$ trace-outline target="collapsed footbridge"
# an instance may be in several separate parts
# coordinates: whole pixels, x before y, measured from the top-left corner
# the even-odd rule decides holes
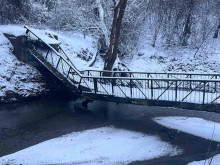
[[[30,28],[25,26],[28,39],[33,42],[39,42],[43,45],[39,47],[34,44],[29,44],[28,47],[29,53],[32,55],[67,87],[71,90],[80,93],[84,97],[99,100],[105,100],[120,103],[120,102],[127,103],[147,105],[170,106],[185,108],[200,109],[216,107],[220,102],[220,74],[176,73],[131,72],[119,71],[89,70],[78,70],[73,61],[70,60],[65,52],[61,47],[55,36],[49,33],[43,35]],[[104,76],[107,71],[110,76],[108,77]]]

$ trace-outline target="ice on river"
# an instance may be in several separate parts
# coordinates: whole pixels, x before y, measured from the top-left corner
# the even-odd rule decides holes
[[[181,117],[172,116],[168,117],[157,117],[153,119],[156,122],[161,125],[165,126],[165,127],[174,129],[200,137],[207,139],[211,139],[215,141],[220,142],[220,123],[217,123],[199,118],[185,117]]]
[[[126,164],[138,160],[146,160],[164,156],[172,156],[182,153],[181,149],[168,143],[161,141],[158,137],[154,136],[150,136],[142,133],[125,130],[112,127],[104,127],[102,128],[94,129],[81,132],[77,132],[43,142],[34,146],[28,148],[12,154],[0,158],[0,163],[1,165],[9,163],[10,164],[60,164],[64,163],[73,164]]]
[[[195,118],[179,117],[171,116],[173,117],[157,117],[153,119],[153,120],[159,124],[164,126],[168,128],[176,129],[181,131],[187,133],[200,137],[211,140],[215,141],[220,142],[220,123],[217,123],[199,118]],[[213,158],[212,163],[210,163],[211,159],[194,162],[193,162],[188,165],[210,165],[208,164],[215,165],[219,165],[220,163],[220,155],[218,155]]]

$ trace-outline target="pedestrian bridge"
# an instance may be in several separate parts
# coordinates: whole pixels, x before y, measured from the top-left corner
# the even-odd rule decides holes
[[[216,105],[215,108],[220,102],[220,74],[181,73],[163,73],[141,72],[130,72],[95,70],[78,70],[73,61],[69,59],[65,52],[61,47],[55,37],[51,34],[44,35],[40,34],[35,30],[25,26],[29,41],[28,48],[30,54],[32,55],[71,90],[76,91],[82,95],[82,97],[100,100],[105,100],[120,103],[120,102],[127,103],[149,105],[172,106],[184,108],[202,109]],[[103,76],[108,72],[109,77]],[[33,44],[36,42],[40,42],[42,44]]]

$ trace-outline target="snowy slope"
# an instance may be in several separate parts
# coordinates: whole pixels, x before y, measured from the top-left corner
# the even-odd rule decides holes
[[[193,118],[181,117],[172,116],[168,117],[157,117],[153,119],[153,120],[159,124],[169,128],[175,129],[191,134],[196,136],[201,137],[206,139],[215,141],[220,142],[220,123],[217,123],[199,118]],[[211,159],[207,160],[206,160],[195,162],[190,163],[189,165],[210,165],[210,163]],[[220,155],[218,155],[213,158],[211,165],[219,165],[220,163]]]
[[[133,161],[140,160],[146,160],[159,157],[166,156],[172,156],[180,154],[181,150],[176,147],[169,144],[170,143],[163,142],[155,136],[151,136],[141,133],[128,131],[123,129],[119,129],[112,127],[104,127],[102,128],[94,129],[81,132],[77,132],[57,138],[49,140],[39,144],[20,151],[10,155],[5,156],[0,158],[0,165],[7,164],[13,165],[22,164],[66,164],[100,164],[104,165],[115,164],[127,164]]]
[[[58,39],[61,44],[60,45],[74,65],[80,70],[93,69],[103,69],[104,65],[104,62],[102,58],[98,56],[95,64],[93,67],[89,67],[89,65],[97,51],[97,40],[95,37],[87,35],[85,36],[81,33],[69,31],[60,31],[59,33],[53,30],[44,30],[38,31],[40,30],[31,28],[37,35],[43,37],[43,35],[38,35],[41,34],[50,33],[54,34],[58,36]]]
[[[21,35],[25,33],[25,31],[23,28],[16,26],[0,26],[0,90],[0,102],[8,102],[15,101],[19,98],[25,98],[37,96],[44,92],[45,90],[45,84],[43,81],[42,77],[37,70],[30,66],[18,61],[16,57],[12,54],[13,48],[13,47],[9,41],[3,34],[4,33],[8,33],[12,34],[16,36]]]
[[[103,69],[104,67],[104,62],[102,58],[98,56],[95,64],[93,67],[89,67],[90,61],[91,61],[93,56],[96,54],[97,50],[97,40],[93,37],[88,35],[84,37],[83,34],[70,32],[68,31],[62,31],[59,35],[59,39],[61,42],[61,46],[72,61],[76,67],[80,70],[93,69]]]
[[[0,83],[1,81],[0,90],[0,96],[1,102],[6,102],[6,100],[13,101],[17,100],[17,98],[22,97],[26,97],[38,95],[45,91],[45,84],[37,70],[30,66],[20,62],[17,59],[12,53],[13,47],[10,43],[8,39],[2,34],[5,33],[11,34],[15,36],[25,35],[25,30],[22,26],[16,25],[1,25],[0,28]],[[85,70],[89,68],[89,63],[92,58],[96,53],[97,49],[97,42],[95,38],[91,36],[83,36],[83,34],[71,32],[72,31],[62,31],[58,34],[59,38],[59,44],[61,41],[61,46],[69,57],[79,70]],[[96,64],[93,68],[98,68],[102,70],[104,61],[98,56]],[[37,33],[41,33],[50,32],[57,34],[54,30],[40,30],[33,28]],[[46,38],[47,40],[50,38]]]
[[[138,52],[133,52],[134,56],[130,59],[123,59],[123,61],[131,70],[136,71],[141,71],[164,72],[198,72],[207,73],[220,72],[220,39],[214,39],[210,36],[207,40],[201,47],[197,53],[197,49],[191,46],[184,47],[180,46],[168,46],[162,43],[157,43],[156,47],[152,47],[150,37],[142,38],[140,41],[138,48]],[[196,53],[196,58],[193,57]]]

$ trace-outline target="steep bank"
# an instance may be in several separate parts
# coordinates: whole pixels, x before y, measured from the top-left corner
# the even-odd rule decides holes
[[[28,55],[26,46],[27,42],[27,39],[24,28],[20,26],[12,25],[4,25],[0,27],[0,39],[1,43],[0,48],[0,59],[1,69],[0,73],[2,85],[1,88],[0,103],[8,103],[22,100],[26,100],[38,98],[43,95],[49,95],[63,97],[73,98],[74,95],[49,71],[35,59],[30,58],[29,53]],[[80,34],[74,34],[70,32],[64,32],[59,35],[59,39],[62,43],[61,47],[62,46],[69,56],[73,63],[77,65],[77,67],[83,70],[88,68],[88,62],[96,51],[96,43],[93,38],[88,36],[84,38],[84,36]]]
[[[8,103],[23,100],[31,99],[39,97],[46,94],[48,91],[46,87],[45,81],[41,74],[34,68],[31,66],[23,63],[18,60],[13,54],[13,47],[9,40],[5,37],[3,33],[7,32],[12,34],[16,36],[20,35],[24,32],[18,27],[14,27],[10,29],[9,26],[2,26],[0,29],[0,84],[0,103]]]

